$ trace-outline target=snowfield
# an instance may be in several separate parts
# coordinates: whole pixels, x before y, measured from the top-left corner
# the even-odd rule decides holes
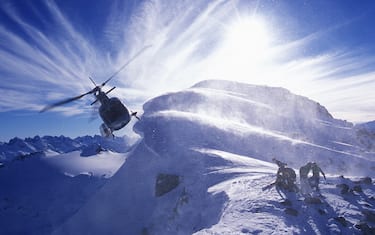
[[[113,176],[125,161],[126,157],[125,155],[120,153],[106,152],[100,153],[93,157],[79,157],[81,156],[79,151],[76,151],[68,153],[59,155],[58,157],[52,156],[43,159],[50,165],[56,168],[60,171],[69,176],[74,177],[81,174],[85,174],[96,177],[109,178]]]
[[[9,201],[13,196],[18,200],[29,200],[30,206],[47,197],[56,202],[53,206],[53,212],[47,208],[47,215],[59,219],[46,225],[44,221],[47,217],[39,214],[24,230],[32,234],[136,234],[144,235],[231,234],[374,234],[375,218],[375,190],[372,180],[375,175],[375,138],[371,133],[342,120],[334,119],[323,106],[305,97],[297,96],[282,88],[251,85],[226,81],[211,80],[199,83],[189,89],[156,97],[144,104],[144,114],[134,127],[134,131],[142,137],[128,154],[105,152],[88,157],[81,157],[78,152],[53,156],[43,156],[39,158],[51,166],[47,174],[59,172],[65,177],[82,174],[85,179],[99,179],[77,185],[88,189],[84,192],[65,191],[59,193],[17,198],[17,191],[23,188],[22,182],[0,195],[0,201],[6,194]],[[316,161],[327,175],[327,181],[321,180],[321,195],[307,199],[299,193],[287,192],[271,187],[264,191],[264,187],[274,182],[277,166],[270,160],[275,157],[285,162],[298,173],[299,167],[310,161]],[[62,185],[47,181],[43,184],[51,190],[62,191]],[[0,206],[1,221],[9,214],[5,208]],[[1,180],[3,170],[8,169],[10,178],[10,167],[2,167],[0,171]],[[2,222],[0,231],[16,231],[3,229],[6,224]],[[36,213],[43,209],[38,207],[31,210]],[[69,159],[60,163],[59,157]],[[27,159],[19,165],[25,164],[33,159]],[[13,218],[18,219],[23,216],[16,214]],[[13,181],[3,180],[13,185]],[[12,213],[18,210],[13,206]]]
[[[78,151],[67,153],[59,154],[48,152],[47,156],[30,156],[24,159],[11,162],[0,168],[0,234],[49,234],[71,216],[78,211],[81,206],[101,188],[126,160],[126,155],[117,153],[108,152],[104,152],[92,157],[81,157]]]

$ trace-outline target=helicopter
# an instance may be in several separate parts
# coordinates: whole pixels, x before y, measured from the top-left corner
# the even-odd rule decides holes
[[[95,87],[91,90],[83,94],[54,103],[43,108],[40,112],[44,112],[56,107],[62,105],[78,100],[89,94],[93,94],[95,96],[95,100],[90,104],[92,105],[99,101],[100,102],[100,106],[98,110],[100,116],[103,122],[100,126],[100,132],[102,136],[107,137],[114,137],[113,132],[121,129],[127,125],[130,121],[132,116],[139,120],[141,119],[137,116],[137,112],[129,112],[128,108],[116,97],[108,97],[107,95],[117,87],[113,87],[109,90],[105,92],[101,89],[111,80],[122,70],[142,53],[148,48],[152,46],[150,45],[144,47],[118,70],[111,76],[101,84],[98,86],[90,76],[89,78]]]

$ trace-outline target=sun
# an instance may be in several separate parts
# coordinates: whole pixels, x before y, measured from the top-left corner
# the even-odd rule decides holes
[[[269,47],[270,36],[267,30],[266,24],[259,18],[252,17],[250,18],[241,18],[230,25],[227,29],[226,34],[226,40],[227,46],[236,53],[241,50],[242,54],[247,53],[249,58],[253,58],[255,59],[266,52]]]
[[[270,70],[268,68],[272,63],[271,35],[265,22],[262,18],[253,16],[254,17],[241,17],[232,22],[227,23],[223,32],[221,40],[221,44],[218,48],[214,57],[215,71],[210,74],[216,74],[220,77],[225,77],[226,79],[235,78],[241,81],[246,81],[251,79],[251,82],[258,83],[256,79],[263,81],[265,77],[264,73]]]

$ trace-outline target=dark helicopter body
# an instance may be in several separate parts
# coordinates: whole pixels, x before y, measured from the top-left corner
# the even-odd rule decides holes
[[[100,131],[103,136],[108,137],[113,135],[112,132],[120,129],[127,125],[131,119],[131,115],[128,110],[118,98],[114,97],[110,98],[109,99],[105,92],[99,91],[97,97],[101,104],[99,108],[99,114],[102,119],[104,123],[100,127]]]
[[[128,110],[121,102],[118,98],[114,97],[113,97],[108,100],[108,104],[104,105],[101,105],[99,109],[99,113],[102,119],[107,126],[112,130],[118,130],[124,127],[130,120],[130,115]]]
[[[143,51],[148,48],[152,46],[146,46],[141,50],[131,59],[126,63],[115,73],[111,76],[104,82],[100,85],[96,85],[96,83],[90,78],[91,82],[96,86],[91,90],[78,96],[66,99],[62,101],[46,106],[41,112],[43,112],[58,106],[80,99],[85,96],[89,94],[95,94],[96,99],[91,105],[99,101],[101,105],[100,104],[99,110],[99,114],[102,119],[104,123],[100,127],[100,131],[103,136],[108,137],[113,137],[113,131],[119,130],[125,126],[130,122],[132,115],[138,119],[140,119],[136,116],[137,112],[130,113],[126,107],[119,99],[115,97],[110,98],[106,95],[116,87],[111,88],[108,92],[103,92],[102,89],[106,84],[131,62],[143,52]]]

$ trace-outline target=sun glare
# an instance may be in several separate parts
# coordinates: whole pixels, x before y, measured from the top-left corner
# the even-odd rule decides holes
[[[242,17],[237,20],[227,25],[222,38],[222,43],[215,56],[216,69],[216,73],[220,77],[225,77],[226,79],[235,78],[242,81],[247,81],[253,83],[262,83],[262,81],[265,77],[265,73],[268,71],[267,67],[272,64],[272,58],[270,42],[270,34],[265,23],[261,18],[253,17]]]
[[[233,23],[227,30],[227,42],[233,51],[242,51],[242,53],[248,53],[248,58],[257,58],[267,50],[269,42],[269,36],[266,29],[265,23],[261,19],[252,18],[246,19],[246,18]]]

